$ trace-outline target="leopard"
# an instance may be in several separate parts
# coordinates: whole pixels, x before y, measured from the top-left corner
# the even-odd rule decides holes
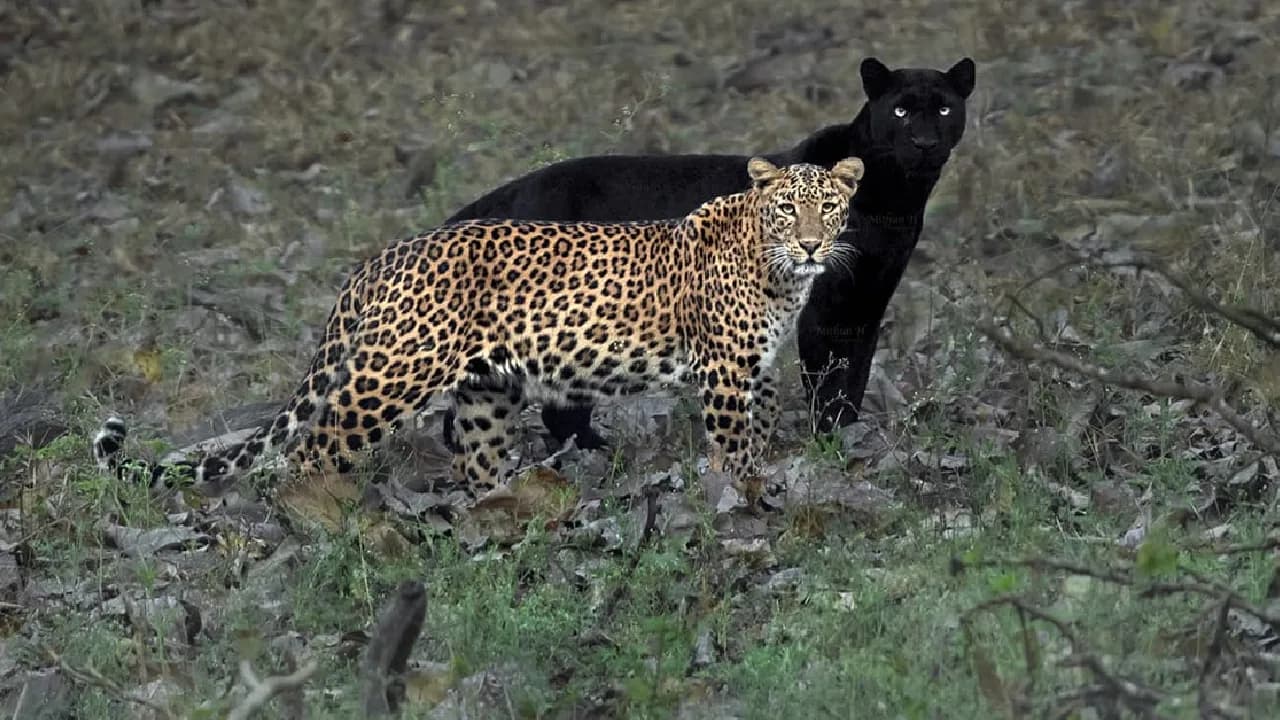
[[[890,66],[871,56],[863,58],[858,69],[865,101],[849,120],[821,127],[791,146],[760,154],[776,164],[810,163],[830,167],[841,159],[855,155],[866,163],[864,189],[855,196],[846,231],[838,241],[855,245],[858,258],[852,272],[826,272],[818,279],[797,325],[796,346],[803,367],[801,389],[816,434],[826,434],[858,420],[884,316],[923,232],[926,203],[966,130],[968,100],[975,88],[977,68],[972,58],[963,57],[947,69]],[[747,154],[605,154],[559,160],[508,181],[457,210],[446,222],[483,217],[565,221],[618,221],[681,217],[707,200],[745,188]],[[609,436],[593,426],[591,406],[560,407],[544,403],[541,414],[549,442],[561,447],[572,438],[577,449],[594,450],[609,447]],[[457,447],[446,415],[442,437],[447,447]],[[847,91],[837,94],[851,100],[854,77],[847,77]]]
[[[344,281],[304,377],[272,421],[236,443],[196,458],[154,463],[120,457],[128,429],[120,416],[108,417],[92,442],[99,467],[158,485],[185,483],[200,492],[221,493],[269,452],[282,452],[290,470],[345,474],[440,395],[451,399],[453,429],[461,447],[452,457],[451,476],[476,498],[510,481],[520,413],[528,402],[580,404],[672,386],[693,386],[700,394],[710,469],[744,481],[756,474],[779,417],[776,364],[778,350],[792,333],[815,279],[829,268],[854,262],[836,242],[865,169],[859,157],[844,158],[830,168],[800,163],[780,167],[760,156],[748,160],[746,189],[709,200],[681,219],[607,223],[472,219],[399,240],[357,266]]]

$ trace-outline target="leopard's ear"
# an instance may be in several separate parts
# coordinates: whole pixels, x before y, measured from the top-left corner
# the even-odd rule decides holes
[[[755,188],[762,188],[781,177],[784,173],[778,167],[768,160],[762,157],[754,157],[749,160],[747,170]]]
[[[848,188],[851,192],[856,191],[858,181],[862,179],[865,170],[863,161],[856,157],[850,157],[836,163],[831,170],[832,177]]]

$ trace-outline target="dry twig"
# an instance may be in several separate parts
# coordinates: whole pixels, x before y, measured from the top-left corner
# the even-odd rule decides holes
[[[1161,261],[1153,258],[1146,258],[1122,263],[1139,271],[1146,270],[1160,275],[1180,290],[1191,300],[1192,304],[1204,311],[1217,315],[1247,330],[1260,340],[1274,348],[1280,349],[1280,322],[1267,316],[1254,308],[1240,305],[1225,305],[1215,301],[1185,278],[1174,272]],[[1114,266],[1121,263],[1110,263]]]
[[[296,671],[288,675],[269,677],[265,679],[259,679],[254,672],[248,660],[241,660],[239,667],[242,680],[249,689],[249,693],[228,715],[228,720],[247,720],[255,712],[277,695],[298,689],[318,670],[318,663],[313,659]]]
[[[1200,668],[1197,686],[1197,706],[1203,718],[1234,718],[1242,716],[1235,708],[1213,701],[1208,695],[1213,669],[1225,650],[1229,614],[1232,609],[1252,616],[1274,627],[1280,627],[1280,614],[1258,607],[1230,588],[1188,568],[1181,568],[1182,572],[1192,578],[1192,582],[1145,581],[1135,575],[1132,567],[1112,568],[1094,568],[1074,563],[1043,558],[966,561],[954,558],[951,571],[959,573],[970,567],[1022,567],[1038,572],[1059,572],[1086,577],[1134,589],[1142,598],[1179,594],[1201,595],[1216,601],[1214,634]],[[1128,708],[1142,717],[1156,717],[1152,708],[1165,697],[1159,691],[1110,675],[1096,657],[1082,651],[1080,642],[1069,624],[1037,608],[1018,596],[1002,596],[976,606],[965,613],[965,622],[972,614],[1000,606],[1015,608],[1021,617],[1029,617],[1052,625],[1071,645],[1072,655],[1068,663],[1089,670],[1105,689],[1098,687],[1079,690],[1057,698],[1062,709],[1090,704],[1091,698],[1110,695],[1120,697]],[[1279,541],[1227,547],[1228,552],[1274,549]]]
[[[984,602],[966,611],[962,617],[962,622],[969,625],[976,614],[991,611],[1000,607],[1008,607],[1017,611],[1020,616],[1029,617],[1052,626],[1071,646],[1071,655],[1063,661],[1065,665],[1080,667],[1090,672],[1097,684],[1086,694],[1077,692],[1055,699],[1060,703],[1073,703],[1072,707],[1078,707],[1079,703],[1092,704],[1100,701],[1119,702],[1140,717],[1149,718],[1160,718],[1153,708],[1166,698],[1162,692],[1117,675],[1108,670],[1100,659],[1089,651],[1068,622],[1036,607],[1017,595],[1004,595]]]
[[[69,663],[50,647],[44,647],[44,654],[69,678],[74,682],[100,689],[113,698],[127,703],[131,703],[145,707],[155,713],[157,717],[166,718],[176,717],[167,708],[144,698],[129,693],[116,682],[104,676],[97,670],[91,666],[80,668],[74,666]]]
[[[1199,383],[1152,380],[1140,376],[1107,369],[1064,353],[1052,350],[1037,342],[1027,343],[1013,337],[1010,333],[986,321],[978,321],[975,327],[1011,355],[1030,362],[1045,362],[1102,383],[1148,393],[1155,396],[1190,400],[1211,409],[1253,444],[1268,454],[1280,456],[1280,438],[1269,432],[1256,427],[1226,402],[1221,392],[1216,388]]]
[[[648,484],[644,489],[644,495],[646,502],[646,516],[641,535],[621,582],[616,586],[604,605],[600,617],[602,625],[611,619],[618,605],[631,586],[631,579],[637,569],[642,555],[656,533],[656,522],[658,507],[658,495],[656,487]]]
[[[370,638],[362,667],[363,680],[362,705],[366,717],[392,716],[397,713],[404,694],[402,678],[411,651],[422,630],[426,609],[426,593],[421,582],[405,581],[397,589],[396,593],[384,608]]]
[[[1145,271],[1159,275],[1187,296],[1192,304],[1203,311],[1216,315],[1248,331],[1261,341],[1274,348],[1280,348],[1280,321],[1269,317],[1264,313],[1252,307],[1237,304],[1227,305],[1215,301],[1184,277],[1172,271],[1163,261],[1150,257],[1139,259],[1105,260],[1087,253],[1083,258],[1070,260],[1051,267],[1026,281],[1013,293],[1007,296],[1010,301],[1017,302],[1016,297],[1032,285],[1069,267],[1082,264],[1100,268],[1130,267],[1139,273]],[[1041,324],[1037,318],[1037,325]]]
[[[1131,567],[1098,569],[1079,564],[1045,558],[1031,558],[966,561],[957,558],[952,561],[952,572],[961,572],[968,568],[994,568],[1021,567],[1040,572],[1058,572],[1092,578],[1113,584],[1134,588],[1141,597],[1153,597],[1177,594],[1188,594],[1204,596],[1226,602],[1232,608],[1253,616],[1264,622],[1280,627],[1280,614],[1257,606],[1230,588],[1209,580],[1190,570],[1184,568],[1183,572],[1193,577],[1195,582],[1144,581],[1134,575]]]

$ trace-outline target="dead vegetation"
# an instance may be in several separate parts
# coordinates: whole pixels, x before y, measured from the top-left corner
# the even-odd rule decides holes
[[[0,9],[0,704],[7,716],[342,717],[383,712],[416,717],[773,717],[797,714],[878,717],[1268,717],[1277,711],[1277,402],[1279,398],[1276,187],[1280,186],[1280,10],[1267,2],[901,2],[886,10],[821,0],[798,3],[551,0],[533,3],[183,2],[26,2]],[[109,411],[134,419],[136,451],[155,455],[255,424],[294,383],[345,270],[392,239],[429,226],[491,186],[553,159],[597,152],[771,150],[852,115],[862,100],[855,67],[866,54],[896,65],[946,66],[964,54],[979,61],[969,129],[930,204],[924,238],[889,313],[862,420],[833,438],[811,438],[796,375],[769,483],[738,488],[702,472],[698,426],[680,397],[649,397],[603,409],[612,452],[546,448],[531,414],[521,482],[467,513],[431,484],[444,468],[435,418],[395,439],[396,451],[368,469],[381,484],[318,483],[265,505],[250,486],[215,503],[179,495],[154,499],[96,474],[86,440]]]

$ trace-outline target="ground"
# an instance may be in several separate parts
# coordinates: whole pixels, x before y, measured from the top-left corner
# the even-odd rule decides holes
[[[360,704],[359,659],[380,608],[403,579],[424,584],[427,615],[409,667],[407,717],[477,717],[1265,717],[1277,713],[1276,455],[1277,334],[1252,333],[1203,302],[1249,308],[1274,333],[1280,155],[1280,6],[1266,2],[904,1],[879,10],[830,0],[458,2],[33,2],[0,9],[0,545],[0,708],[28,719],[39,703],[55,717],[218,717],[242,701],[241,659],[263,676],[317,661],[302,690],[273,700],[267,716],[349,718]],[[361,491],[337,482],[285,499],[290,530],[246,489],[225,506],[185,497],[154,498],[96,473],[86,440],[109,412],[131,419],[134,451],[155,454],[250,423],[293,387],[346,270],[394,239],[429,227],[488,188],[555,159],[599,152],[761,151],[785,148],[819,126],[851,118],[862,101],[857,65],[868,54],[897,65],[946,67],[967,54],[979,63],[968,131],[931,200],[923,240],[890,310],[864,421],[833,437],[811,438],[794,366],[788,379],[790,419],[774,468],[790,490],[753,508],[699,472],[700,441],[687,401],[658,397],[603,409],[614,453],[563,452],[512,492],[465,516],[423,483],[441,467],[432,418],[386,460],[385,513],[361,510]],[[1104,367],[1106,383],[1050,361],[1048,350]],[[1038,347],[1029,359],[991,339],[991,323]],[[531,415],[526,462],[549,457]],[[1193,383],[1208,403],[1170,397]]]

